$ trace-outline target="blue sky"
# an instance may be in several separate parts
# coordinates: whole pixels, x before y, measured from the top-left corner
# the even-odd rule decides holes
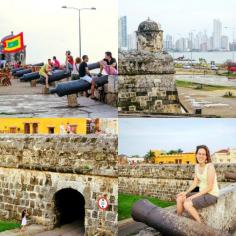
[[[197,145],[206,144],[210,149],[211,153],[223,148],[233,147],[236,148],[236,119],[167,119],[155,119],[149,118],[147,119],[139,118],[137,119],[119,119],[119,154],[135,155],[136,154],[143,155],[151,149],[171,150],[180,148],[185,151],[193,151]]]
[[[184,36],[193,29],[197,31],[206,29],[209,36],[212,32],[213,24],[213,18],[219,18],[222,22],[224,26],[236,27],[236,16],[235,12],[236,6],[236,0],[144,0],[119,0],[119,16],[126,15],[128,16],[128,31],[132,32],[137,29],[138,25],[141,21],[145,20],[149,17],[154,20],[159,22],[164,30],[164,34],[167,33],[176,34],[176,37],[179,37],[178,33]],[[233,33],[228,30],[224,29],[223,33],[228,34],[231,38]]]

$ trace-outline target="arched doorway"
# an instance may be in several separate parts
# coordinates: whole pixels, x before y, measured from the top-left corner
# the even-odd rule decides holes
[[[55,226],[57,227],[61,226],[65,224],[69,224],[74,222],[78,222],[79,225],[84,227],[85,207],[85,200],[82,194],[76,190],[75,190],[71,188],[65,188],[55,193],[54,198],[54,204],[55,208],[54,208],[56,216],[56,222]]]

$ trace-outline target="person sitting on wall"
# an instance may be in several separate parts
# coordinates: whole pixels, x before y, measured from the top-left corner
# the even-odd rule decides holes
[[[79,57],[78,56],[75,60],[75,62],[73,66],[72,76],[71,79],[74,80],[78,80],[80,78],[79,75],[79,67],[81,62],[81,58]]]
[[[60,69],[60,63],[58,59],[55,57],[57,56],[53,56],[53,60],[52,67],[53,65],[53,70],[57,70]]]
[[[70,51],[66,51],[66,63],[65,61],[66,66],[66,70],[70,72],[72,72],[73,68],[74,60],[72,56],[71,57],[71,52]]]
[[[197,146],[196,151],[196,159],[197,163],[195,166],[195,176],[193,181],[190,187],[186,192],[182,192],[177,195],[177,214],[181,216],[185,209],[197,222],[201,223],[202,219],[199,214],[197,210],[203,208],[207,207],[216,203],[219,195],[219,190],[216,173],[214,166],[211,162],[210,152],[207,146],[201,145],[202,146]],[[199,192],[192,192],[198,185],[199,187]]]
[[[52,61],[51,63],[51,59],[48,59],[48,63],[42,66],[39,71],[39,75],[45,78],[45,84],[46,88],[49,88],[48,79],[49,81],[49,75],[51,75],[52,68],[51,65]]]
[[[116,59],[112,57],[112,53],[108,51],[109,52],[105,52],[105,57],[100,63],[100,74],[99,72],[98,76],[102,76],[102,73],[104,69],[105,74],[108,75],[116,75],[118,74],[117,69],[117,64]]]
[[[85,54],[82,58],[83,61],[82,62],[79,67],[79,73],[80,79],[84,80],[91,84],[91,94],[90,98],[96,100],[96,97],[94,95],[95,85],[95,81],[92,77],[88,68],[88,64],[87,64],[89,60],[88,56],[86,55]]]

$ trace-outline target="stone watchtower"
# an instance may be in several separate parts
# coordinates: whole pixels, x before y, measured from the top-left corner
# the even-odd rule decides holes
[[[174,66],[173,59],[170,55],[163,52],[163,32],[160,28],[159,24],[153,21],[148,18],[148,19],[140,24],[136,33],[137,37],[137,46],[136,50],[126,51],[119,51],[119,88],[118,105],[120,114],[138,112],[143,113],[179,113],[181,112],[179,100],[174,78],[175,69]]]
[[[138,28],[138,31],[136,32],[137,36],[137,49],[138,51],[155,52],[162,51],[163,49],[163,31],[159,29],[160,26],[155,22],[150,20],[150,18],[148,18],[148,20],[141,23]]]

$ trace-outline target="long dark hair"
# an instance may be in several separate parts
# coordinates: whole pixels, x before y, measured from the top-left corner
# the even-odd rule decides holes
[[[205,145],[200,145],[196,147],[196,151],[195,154],[197,154],[200,149],[204,149],[206,153],[207,159],[206,158],[207,163],[211,163],[211,158],[209,148]],[[198,163],[197,157],[196,159],[197,163]]]
[[[22,218],[24,218],[26,214],[26,210],[25,208],[22,212]]]

